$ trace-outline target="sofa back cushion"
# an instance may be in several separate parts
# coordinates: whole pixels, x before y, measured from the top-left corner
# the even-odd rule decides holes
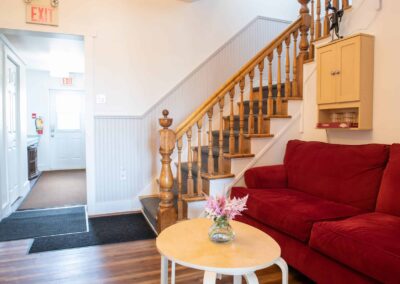
[[[319,142],[307,142],[296,140],[288,141],[284,162],[287,171],[289,188],[295,189],[301,191],[329,200],[353,206],[362,209],[372,211],[375,209],[376,201],[382,177],[389,155],[389,146],[385,145],[372,144],[366,145],[346,145],[330,144]]]
[[[400,144],[393,144],[391,147],[389,160],[386,168],[384,172],[380,189],[377,202],[376,211],[390,214],[400,216]]]

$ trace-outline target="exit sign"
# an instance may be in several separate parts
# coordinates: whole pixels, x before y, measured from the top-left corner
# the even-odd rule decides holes
[[[58,26],[58,7],[53,5],[51,0],[32,0],[27,2],[26,7],[26,22],[28,23],[45,25]]]

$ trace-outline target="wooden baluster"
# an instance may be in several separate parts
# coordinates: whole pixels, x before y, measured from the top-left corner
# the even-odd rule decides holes
[[[303,93],[303,67],[304,63],[308,60],[310,54],[309,53],[310,45],[308,39],[308,33],[312,22],[311,17],[309,13],[308,4],[311,0],[297,0],[301,5],[300,13],[302,20],[300,28],[300,36],[299,53],[297,65],[298,96],[302,97]]]
[[[182,153],[183,141],[182,137],[180,138],[179,138],[177,142],[178,156],[178,170],[177,174],[178,188],[178,220],[182,220],[183,218],[183,210],[182,191],[182,174],[181,159]]]
[[[337,9],[339,9],[339,2],[340,1],[336,0],[331,1],[334,3],[332,4],[334,8],[335,7]]]
[[[263,114],[262,110],[263,104],[263,76],[264,64],[264,60],[263,60],[258,63],[258,67],[260,75],[259,89],[258,96],[258,134],[262,134],[263,122]]]
[[[342,0],[342,8],[345,9],[349,7],[349,1],[347,0]]]
[[[157,231],[160,232],[175,223],[177,219],[177,213],[173,201],[174,197],[173,190],[173,184],[174,180],[171,168],[171,155],[173,152],[175,146],[176,136],[175,132],[169,128],[172,124],[172,119],[168,117],[169,112],[165,109],[163,112],[163,118],[159,119],[159,123],[163,128],[160,132],[160,146],[159,151],[162,157],[161,161],[162,163],[161,171],[159,179],[160,185],[160,201],[157,216]]]
[[[219,100],[220,118],[219,140],[219,147],[218,166],[218,172],[219,174],[223,174],[224,172],[224,156],[223,158],[224,152],[224,144],[223,146],[224,139],[223,135],[224,127],[224,120],[223,116],[224,104],[224,100],[225,100],[224,96],[221,96]]]
[[[197,165],[198,170],[197,171],[197,193],[199,196],[203,195],[202,182],[201,171],[202,173],[202,153],[201,149],[202,141],[202,128],[203,118],[198,121],[197,122],[198,134],[198,138]]]
[[[240,122],[239,127],[239,153],[244,153],[243,145],[244,143],[244,102],[243,104],[244,98],[244,93],[245,81],[245,77],[244,77],[240,80],[239,84],[240,88],[240,96],[239,115]]]
[[[272,88],[272,68],[273,52],[272,52],[267,56],[268,58],[268,69],[269,67],[268,74],[268,99],[267,104],[268,106],[267,111],[267,115],[269,116],[273,116],[274,114],[274,104]]]
[[[187,156],[188,164],[188,169],[187,188],[187,192],[188,196],[193,196],[194,194],[194,185],[192,171],[192,147],[191,149],[192,130],[190,127],[186,133],[187,137],[188,149],[188,158]]]
[[[293,50],[293,60],[292,79],[292,96],[294,97],[298,97],[298,93],[297,74],[297,44],[298,30],[296,30],[293,34],[294,43]]]
[[[290,45],[291,39],[289,35],[285,40],[286,48],[286,52],[285,69],[286,73],[285,82],[285,94],[286,100],[290,95],[291,97],[291,90],[290,71]]]
[[[312,58],[314,57],[314,46],[313,44],[315,36],[315,30],[314,23],[315,25],[314,18],[314,8],[315,10],[314,4],[314,0],[311,0],[311,15],[310,32],[310,51],[309,57]],[[316,0],[318,1],[320,0]]]
[[[279,44],[277,48],[278,59],[277,72],[277,114],[282,114],[282,100],[281,87],[282,89],[281,80],[281,60],[282,48],[282,44]]]
[[[249,72],[250,82],[250,87],[249,104],[249,108],[248,127],[248,132],[249,134],[253,134],[254,132],[254,109],[253,111],[254,103],[254,97],[253,86],[254,76],[254,74],[255,76],[254,69]]]
[[[329,13],[328,9],[326,9],[327,5],[328,7],[329,1],[330,0],[325,0],[325,10],[324,23],[324,36],[328,36],[329,34],[330,23],[329,18]]]
[[[209,126],[208,143],[208,173],[209,175],[213,175],[215,171],[214,170],[214,165],[213,146],[213,142],[212,125],[213,107],[211,107],[208,111],[207,113],[209,122]]]
[[[321,36],[321,1],[323,0],[317,0],[316,9],[316,14],[317,12],[315,23],[315,39],[318,40]]]
[[[234,103],[235,87],[232,87],[232,88],[229,93],[230,95],[230,112],[229,131],[229,152],[230,154],[234,154],[235,150],[235,146],[234,127]]]

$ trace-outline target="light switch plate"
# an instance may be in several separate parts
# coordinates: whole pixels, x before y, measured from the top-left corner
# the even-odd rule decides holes
[[[97,94],[96,97],[96,104],[105,104],[106,102],[106,95],[104,94]]]

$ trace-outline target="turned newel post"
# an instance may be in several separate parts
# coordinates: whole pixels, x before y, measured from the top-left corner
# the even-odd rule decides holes
[[[159,132],[160,134],[160,146],[159,151],[162,157],[161,161],[162,163],[161,171],[159,179],[160,189],[160,200],[158,213],[157,228],[158,232],[160,232],[169,226],[174,224],[177,219],[177,213],[173,201],[174,196],[172,191],[174,180],[171,168],[171,155],[174,149],[176,141],[176,135],[174,131],[168,128],[172,125],[172,118],[168,118],[169,113],[166,109],[162,111],[164,117],[159,119],[159,123],[162,128]]]
[[[310,11],[308,7],[310,0],[297,0],[301,5],[300,12],[301,20],[300,32],[300,36],[299,53],[297,61],[297,72],[298,76],[297,76],[299,96],[302,96],[303,92],[303,65],[305,61],[309,58],[309,49],[310,45],[309,43],[308,34],[311,24],[311,20]]]

